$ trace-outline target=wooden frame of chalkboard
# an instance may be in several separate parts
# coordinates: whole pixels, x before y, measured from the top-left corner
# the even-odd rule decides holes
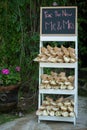
[[[55,35],[64,36],[66,35],[71,36],[75,35],[73,36],[77,35],[77,7],[75,6],[67,6],[61,7],[61,6],[59,7],[41,7],[40,10],[40,35],[43,36],[48,36],[53,35],[51,36]]]

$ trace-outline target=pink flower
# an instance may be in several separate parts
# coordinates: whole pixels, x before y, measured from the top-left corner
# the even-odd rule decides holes
[[[10,73],[9,69],[2,69],[2,74],[8,75]]]
[[[20,72],[20,67],[18,65],[16,68],[16,71]]]

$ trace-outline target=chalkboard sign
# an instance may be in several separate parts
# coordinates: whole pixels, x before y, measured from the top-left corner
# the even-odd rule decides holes
[[[41,7],[40,14],[41,12],[40,17],[40,35],[68,35],[66,34],[72,35],[76,35],[76,31],[77,15],[77,7],[69,6],[71,7]]]

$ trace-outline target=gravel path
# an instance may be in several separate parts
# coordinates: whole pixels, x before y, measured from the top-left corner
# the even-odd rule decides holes
[[[87,130],[87,98],[81,97],[79,97],[79,108],[78,113],[79,111],[78,116],[76,126],[73,125],[73,123],[56,122],[48,121],[48,122],[46,121],[40,121],[42,122],[38,124],[37,121],[37,115],[36,117],[35,112],[32,114],[30,114],[25,117],[23,117],[19,119],[17,119],[13,121],[3,124],[0,126],[0,130]]]

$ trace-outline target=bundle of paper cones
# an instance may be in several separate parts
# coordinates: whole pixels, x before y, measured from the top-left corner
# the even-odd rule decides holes
[[[74,117],[75,116],[74,109],[74,103],[73,99],[69,98],[71,99],[67,98],[64,98],[62,97],[58,99],[55,101],[51,98],[47,97],[46,96],[46,100],[43,100],[42,104],[38,110],[36,111],[36,115],[41,116],[41,115],[44,116],[57,116],[70,117]]]
[[[60,48],[56,46],[54,47],[49,46],[51,45],[47,45],[47,49],[46,47],[41,47],[41,53],[39,54],[38,55],[34,60],[34,61],[41,62],[45,62],[60,63],[72,63],[76,62],[76,58],[75,49],[71,47],[69,47],[67,48],[62,45],[61,46]]]
[[[62,89],[62,90],[66,89],[70,90],[74,89],[74,76],[72,75],[68,76],[67,77],[65,72],[60,72],[59,74],[55,72],[51,71],[51,74],[50,75],[46,74],[42,74],[41,76],[41,80],[40,89]]]

